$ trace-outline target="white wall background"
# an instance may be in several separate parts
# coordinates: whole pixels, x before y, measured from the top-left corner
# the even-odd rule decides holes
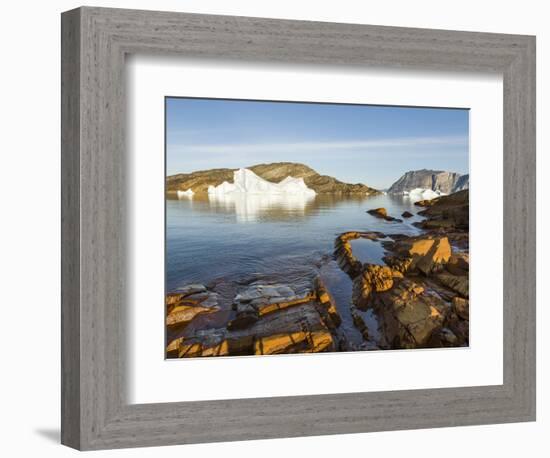
[[[60,301],[60,160],[59,156],[60,92],[60,12],[80,5],[76,1],[58,0],[49,2],[30,1],[5,3],[2,8],[0,89],[0,193],[3,211],[0,226],[0,337],[1,341],[0,416],[2,435],[0,450],[4,456],[69,456],[77,453],[59,445]],[[355,455],[425,457],[429,456],[466,457],[487,453],[498,457],[543,456],[550,450],[550,432],[548,384],[549,313],[544,307],[550,298],[543,284],[550,273],[545,259],[548,254],[548,243],[542,235],[548,228],[548,191],[543,188],[542,178],[549,174],[548,157],[542,153],[550,147],[547,133],[542,130],[550,122],[548,88],[550,77],[550,25],[544,2],[535,0],[511,1],[472,1],[448,2],[421,0],[399,0],[386,2],[305,0],[230,0],[149,1],[145,0],[97,1],[92,4],[103,6],[282,18],[467,30],[537,35],[538,123],[538,293],[538,421],[533,423],[321,437],[99,452],[97,456],[217,456],[238,457],[314,455],[321,457],[346,454]]]

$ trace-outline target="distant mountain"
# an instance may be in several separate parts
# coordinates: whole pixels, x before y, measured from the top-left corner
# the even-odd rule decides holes
[[[469,174],[465,174],[467,175],[461,175],[456,182],[451,192],[453,193],[456,192],[464,190],[469,189]]]
[[[302,178],[308,188],[312,189],[317,193],[358,194],[378,194],[378,191],[362,183],[352,184],[344,183],[330,176],[318,174],[315,170],[303,164],[288,162],[260,164],[246,168],[262,178],[277,184],[289,176],[296,178]],[[167,177],[166,186],[168,192],[185,191],[190,189],[196,194],[207,194],[209,186],[217,186],[226,181],[232,184],[234,171],[238,169],[223,168],[198,171],[190,173],[172,175]]]
[[[420,170],[412,171],[407,172],[388,188],[388,193],[402,194],[404,192],[419,188],[424,189],[430,189],[434,191],[439,191],[446,194],[450,194],[456,190],[466,189],[468,186],[468,175],[464,175],[454,172],[431,170],[424,169]]]

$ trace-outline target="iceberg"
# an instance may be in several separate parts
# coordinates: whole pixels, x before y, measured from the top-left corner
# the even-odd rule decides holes
[[[416,188],[408,192],[405,190],[403,194],[413,201],[427,200],[431,200],[438,197],[442,196],[447,194],[438,191],[434,191],[431,189],[420,188]]]
[[[238,220],[252,222],[263,218],[271,213],[284,212],[291,212],[295,214],[304,214],[311,202],[315,198],[316,192],[308,187],[302,178],[287,177],[278,183],[268,181],[260,177],[250,170],[241,168],[233,173],[233,184],[226,181],[217,186],[208,186],[208,197],[211,204],[235,212]]]
[[[234,172],[233,177],[233,184],[226,181],[217,186],[208,186],[208,192],[209,196],[225,196],[229,194],[246,194],[279,195],[284,196],[288,195],[295,196],[313,197],[317,194],[313,189],[309,189],[302,178],[296,178],[289,176],[278,183],[274,183],[261,178],[252,171],[248,169],[241,168]]]
[[[184,198],[192,198],[194,194],[195,193],[191,190],[193,189],[188,189],[184,191],[178,190],[177,192],[177,196],[179,199]]]

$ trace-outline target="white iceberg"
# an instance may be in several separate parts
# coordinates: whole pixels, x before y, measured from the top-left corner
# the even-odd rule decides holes
[[[186,191],[177,190],[177,196],[179,199],[184,198],[192,198],[194,194],[193,190],[191,189],[184,190]]]
[[[313,189],[309,189],[302,178],[296,178],[289,176],[277,184],[266,180],[260,177],[250,170],[242,168],[234,172],[233,177],[233,183],[225,182],[215,187],[209,185],[208,192],[209,196],[224,196],[230,194],[253,194],[307,196],[312,197],[317,194]]]
[[[403,194],[413,201],[427,200],[431,200],[438,197],[446,195],[446,194],[439,191],[440,190],[435,191],[431,189],[420,188],[416,188],[410,191],[404,191]]]
[[[208,191],[209,202],[213,205],[235,212],[239,221],[256,221],[267,215],[281,211],[299,214],[304,214],[311,201],[315,198],[316,192],[307,187],[303,179],[289,176],[277,184],[260,177],[250,170],[242,168],[234,172],[232,184],[226,181],[217,186],[209,186]]]

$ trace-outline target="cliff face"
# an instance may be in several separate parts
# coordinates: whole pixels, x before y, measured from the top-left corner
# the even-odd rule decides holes
[[[439,191],[446,194],[454,192],[455,186],[463,176],[454,172],[449,172],[423,169],[421,170],[411,171],[407,172],[388,189],[388,193],[397,193],[401,194],[405,191],[410,191],[416,188],[430,189],[434,191]],[[467,187],[467,178],[461,185]],[[461,189],[465,189],[463,186]]]
[[[287,162],[259,164],[247,168],[262,178],[271,182],[278,183],[289,176],[296,178],[303,178],[306,186],[317,193],[362,194],[376,194],[380,192],[361,183],[355,184],[344,183],[330,176],[322,175],[304,164]],[[231,183],[233,179],[233,173],[236,169],[223,168],[198,171],[186,174],[178,174],[167,177],[167,192],[184,191],[191,188],[197,194],[207,193],[209,186],[217,186],[226,181]]]
[[[469,189],[469,174],[467,174],[459,177],[454,186],[452,190],[453,193],[456,192],[464,190]]]

